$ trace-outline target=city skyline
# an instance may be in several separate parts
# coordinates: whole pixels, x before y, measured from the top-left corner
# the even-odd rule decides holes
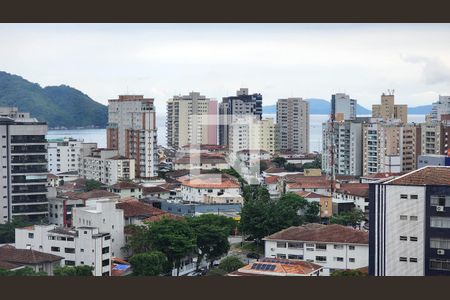
[[[445,38],[450,31],[450,25],[445,24],[207,24],[7,24],[1,24],[0,29],[4,42],[0,50],[0,56],[7,58],[0,62],[0,70],[20,75],[43,86],[66,84],[83,91],[96,101],[106,105],[108,100],[120,94],[141,94],[155,99],[156,114],[164,114],[167,100],[176,95],[197,91],[209,98],[221,101],[222,97],[231,96],[241,87],[248,87],[250,93],[262,93],[264,105],[274,105],[278,99],[293,97],[330,99],[332,94],[342,92],[348,94],[361,105],[369,109],[379,101],[381,93],[389,89],[395,89],[398,103],[408,103],[410,107],[430,104],[438,100],[438,95],[450,94],[450,60],[446,54],[450,41]]]

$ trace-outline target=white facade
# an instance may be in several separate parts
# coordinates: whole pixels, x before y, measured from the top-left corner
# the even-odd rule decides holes
[[[435,120],[441,120],[441,115],[446,114],[450,114],[450,96],[439,96],[439,101],[433,103],[432,112],[432,118]]]
[[[91,155],[83,157],[80,167],[80,177],[82,177],[99,181],[105,184],[112,185],[116,183],[121,179],[135,179],[135,160],[120,156],[118,156],[118,150],[104,149],[100,149],[92,152]]]
[[[62,264],[68,266],[73,266],[88,265],[94,268],[93,272],[94,276],[109,276],[111,265],[111,236],[107,233],[101,233],[97,228],[89,227],[82,227],[71,230],[57,227],[56,225],[36,225],[32,229],[31,227],[16,229],[15,238],[15,244],[17,249],[30,249],[64,257]]]
[[[81,145],[83,141],[70,138],[62,138],[60,139],[56,139],[48,140],[48,169],[50,173],[55,174],[74,171],[79,171]]]
[[[335,270],[356,269],[368,266],[369,251],[368,244],[331,243],[327,243],[311,241],[307,241],[265,240],[265,257],[296,259],[302,260],[315,263],[324,267],[321,276],[328,276]]]
[[[188,186],[182,184],[181,189],[181,196],[184,201],[197,202],[207,202],[206,197],[217,197],[222,195],[226,193],[226,194],[231,195],[240,196],[240,188],[197,188]]]
[[[124,225],[124,211],[116,208],[116,201],[112,200],[99,200],[92,204],[88,203],[86,207],[81,207],[73,208],[72,212],[73,216],[73,226],[78,227],[91,226],[99,229],[99,232],[108,232],[111,236],[111,256],[124,259],[124,252],[121,248],[125,246]]]
[[[332,94],[331,107],[331,113],[335,115],[337,117],[342,116],[343,120],[352,120],[356,119],[356,111],[357,101],[354,99],[350,99],[349,95],[347,95],[343,93],[337,93],[333,95]]]

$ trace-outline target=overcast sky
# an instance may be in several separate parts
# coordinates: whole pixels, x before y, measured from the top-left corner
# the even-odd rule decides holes
[[[248,87],[250,91],[263,93],[263,105],[275,104],[278,98],[293,96],[307,98],[323,98],[329,100],[333,93],[344,92],[357,99],[358,103],[368,108],[379,101],[381,93],[390,89],[395,89],[396,103],[405,103],[413,106],[429,104],[437,99],[439,94],[450,95],[450,24],[0,24],[0,70],[19,75],[42,86],[66,84],[82,91],[98,102],[106,104],[107,100],[126,93],[139,94],[155,98],[158,113],[164,113],[166,100],[175,94],[186,94],[192,91],[198,91],[210,98],[220,99],[224,96],[233,95],[239,87]]]

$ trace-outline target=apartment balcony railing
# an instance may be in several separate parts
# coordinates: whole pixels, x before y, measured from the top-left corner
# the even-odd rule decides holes
[[[39,203],[48,202],[47,197],[44,195],[13,195],[12,198],[12,202],[13,204],[18,203]]]
[[[44,135],[19,135],[17,136],[12,136],[11,139],[11,144],[15,144],[24,143],[28,144],[31,143],[47,143],[47,142]]]
[[[45,146],[43,145],[31,145],[29,146],[12,146],[11,151],[12,154],[21,153],[47,153],[47,150]]]
[[[42,165],[38,166],[13,166],[12,168],[12,172],[13,174],[28,173],[46,173],[48,172],[47,167],[46,165],[42,166]]]

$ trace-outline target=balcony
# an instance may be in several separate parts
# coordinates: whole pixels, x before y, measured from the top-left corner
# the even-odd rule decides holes
[[[45,146],[43,145],[32,145],[28,146],[12,146],[11,148],[11,152],[12,154],[29,153],[47,153],[47,150]]]
[[[25,213],[23,214],[32,213],[38,213],[47,212],[48,210],[48,205],[46,204],[39,204],[35,205],[18,205],[12,206],[12,213],[15,214],[20,214]]]
[[[32,143],[39,144],[46,144],[47,142],[44,135],[17,135],[15,136],[11,136],[11,144],[34,144]]]
[[[47,203],[48,201],[46,195],[13,195],[12,198],[12,202],[13,204],[18,203]]]
[[[13,156],[11,162],[13,164],[47,164],[47,160],[45,157],[45,155],[33,155],[35,156],[27,155],[22,155],[20,156]]]
[[[31,185],[27,186],[13,186],[12,193],[15,194],[23,194],[42,193],[46,193],[48,190],[46,186],[44,185]]]
[[[46,165],[42,165],[34,166],[35,165],[29,166],[24,165],[26,166],[21,165],[23,166],[12,166],[12,174],[18,174],[37,173],[48,173],[47,167]]]

